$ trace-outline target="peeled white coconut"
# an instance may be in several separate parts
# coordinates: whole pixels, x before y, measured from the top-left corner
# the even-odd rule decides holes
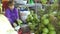
[[[17,34],[16,30],[15,32],[14,30],[10,23],[6,17],[4,15],[0,14],[0,34]]]

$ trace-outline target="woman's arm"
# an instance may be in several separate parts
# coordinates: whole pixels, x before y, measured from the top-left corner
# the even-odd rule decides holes
[[[8,9],[5,11],[5,15],[11,23],[12,25],[13,23],[13,22],[11,18],[10,17],[10,11]]]
[[[19,19],[19,16],[18,9],[16,9],[16,18]]]

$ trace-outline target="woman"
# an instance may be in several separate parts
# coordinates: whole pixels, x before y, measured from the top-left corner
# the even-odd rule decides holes
[[[13,1],[9,1],[7,5],[8,5],[8,7],[5,12],[5,16],[8,18],[11,23],[11,25],[14,27],[15,22],[18,26],[17,20],[19,19],[18,13],[18,11],[14,6],[14,2]]]

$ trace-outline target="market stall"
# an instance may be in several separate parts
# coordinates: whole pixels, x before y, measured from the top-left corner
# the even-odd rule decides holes
[[[15,31],[16,31],[20,34],[60,34],[59,31],[60,33],[60,3],[59,5],[57,0],[14,0],[15,4],[14,5],[18,10],[19,20],[16,22],[18,22],[18,26],[15,24],[14,23],[15,27],[14,26]]]

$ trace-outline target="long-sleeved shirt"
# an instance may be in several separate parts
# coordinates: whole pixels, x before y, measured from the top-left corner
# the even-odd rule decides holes
[[[12,10],[8,8],[5,13],[5,15],[11,23],[11,24],[15,23],[13,22],[19,18],[18,14],[18,10],[15,8]]]

